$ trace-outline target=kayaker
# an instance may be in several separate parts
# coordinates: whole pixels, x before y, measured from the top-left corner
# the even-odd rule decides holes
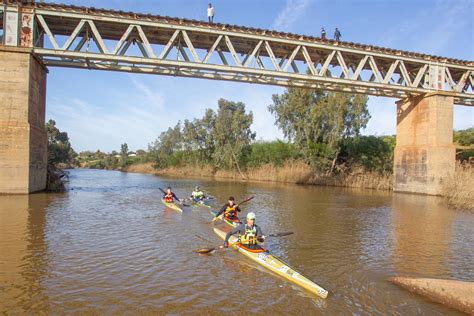
[[[174,199],[175,199],[179,202],[181,202],[179,198],[171,191],[171,187],[168,187],[166,193],[163,197],[164,201],[167,203],[174,203]]]
[[[246,224],[242,223],[237,226],[227,233],[223,246],[224,248],[228,248],[228,241],[231,235],[239,233],[238,241],[241,247],[247,250],[254,251],[264,250],[258,245],[257,241],[263,242],[265,237],[262,232],[261,228],[255,224],[255,213],[251,212],[246,215]]]
[[[222,214],[224,214],[224,219],[233,222],[240,222],[239,218],[237,216],[237,212],[241,212],[241,210],[237,204],[235,204],[235,198],[231,195],[228,200],[228,203],[225,204],[215,216],[214,220],[215,220]]]
[[[204,200],[206,197],[203,192],[202,192],[198,186],[196,186],[194,190],[191,194],[191,198],[196,202],[198,202]]]

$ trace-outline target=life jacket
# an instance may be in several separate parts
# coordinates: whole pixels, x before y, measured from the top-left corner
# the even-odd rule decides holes
[[[164,199],[165,202],[168,203],[173,203],[174,201],[173,194],[171,193],[166,193]]]
[[[235,203],[232,207],[228,205],[224,213],[224,217],[230,219],[237,217],[237,209],[238,205],[236,204]]]
[[[255,224],[251,229],[246,223],[245,225],[245,234],[239,236],[239,242],[244,245],[256,245],[257,243],[257,232]]]
[[[194,191],[193,190],[192,195],[193,198],[198,200],[203,198],[204,197],[204,193],[201,191]]]

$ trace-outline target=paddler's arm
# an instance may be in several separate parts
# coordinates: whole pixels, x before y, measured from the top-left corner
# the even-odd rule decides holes
[[[215,216],[216,218],[220,216],[226,209],[227,208],[227,204],[223,206]]]
[[[237,206],[236,209],[237,212],[241,212],[241,210],[239,206]]]
[[[245,230],[242,223],[236,227],[235,227],[230,231],[227,233],[225,239],[223,247],[226,248],[228,247],[228,241],[231,235],[233,235],[242,231],[243,229],[245,233]]]

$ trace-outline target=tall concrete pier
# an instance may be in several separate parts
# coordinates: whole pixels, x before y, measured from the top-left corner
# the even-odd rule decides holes
[[[435,93],[424,96],[414,97],[399,101],[397,105],[397,129],[396,144],[394,156],[394,190],[400,192],[407,192],[438,195],[442,193],[443,180],[454,173],[455,165],[455,147],[453,143],[453,97]]]
[[[43,190],[46,186],[47,150],[47,141],[45,127],[45,105],[47,69],[40,60],[32,52],[31,48],[24,48],[0,46],[0,176],[0,192],[24,194]]]

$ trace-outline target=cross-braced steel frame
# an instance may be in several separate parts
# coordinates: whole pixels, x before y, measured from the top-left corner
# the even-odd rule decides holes
[[[41,5],[27,8],[34,18],[32,44],[34,52],[39,55],[47,66],[55,66],[157,74],[275,85],[289,87],[304,87],[400,98],[436,92],[453,96],[455,103],[474,106],[474,62],[462,61],[386,49],[382,51],[361,45],[311,39],[291,34],[276,36],[270,31],[230,27],[223,25],[208,25],[194,21],[172,19],[156,16],[135,16],[114,11],[51,5]]]

